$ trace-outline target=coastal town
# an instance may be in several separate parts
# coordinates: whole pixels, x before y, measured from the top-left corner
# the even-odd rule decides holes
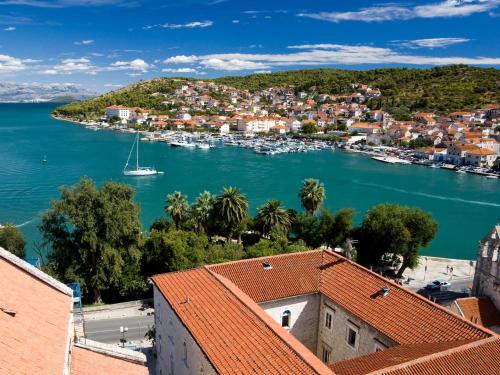
[[[482,174],[490,178],[497,178],[500,167],[500,104],[492,104],[473,110],[454,112],[447,114],[416,112],[405,116],[395,115],[373,107],[382,94],[378,88],[359,83],[351,85],[352,92],[345,95],[330,95],[316,92],[314,87],[307,91],[298,91],[293,87],[274,87],[254,92],[208,81],[177,80],[177,88],[171,92],[154,92],[151,96],[160,97],[163,110],[124,106],[119,103],[107,107],[102,117],[90,120],[77,120],[93,130],[112,129],[128,132],[141,131],[143,141],[162,141],[178,147],[209,148],[218,144],[251,148],[257,153],[268,155],[340,148],[348,151],[370,154],[374,160],[387,163],[416,164],[456,171]]]

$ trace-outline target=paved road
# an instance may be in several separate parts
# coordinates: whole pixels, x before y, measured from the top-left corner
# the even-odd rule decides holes
[[[85,330],[87,338],[93,340],[106,343],[119,343],[122,336],[120,332],[120,326],[124,326],[128,327],[128,331],[125,336],[127,341],[137,341],[144,340],[144,336],[149,327],[151,327],[154,323],[154,316],[129,316],[131,317],[114,318],[110,319],[90,320],[85,320]]]

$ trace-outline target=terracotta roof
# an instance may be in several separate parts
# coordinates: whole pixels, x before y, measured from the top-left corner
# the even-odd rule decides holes
[[[305,252],[280,255],[219,264],[207,266],[207,268],[229,279],[256,302],[261,302],[310,293],[315,293],[319,291],[320,273],[320,268],[322,256],[322,251],[317,250]],[[262,264],[267,261],[273,267],[270,269],[265,269]]]
[[[402,345],[389,348],[385,350],[346,360],[333,363],[328,366],[338,375],[359,375],[368,373],[390,367],[445,350],[469,343],[471,341],[455,341],[453,342],[425,343]]]
[[[492,302],[490,298],[486,297],[469,297],[465,298],[460,298],[455,301],[462,312],[464,318],[484,326],[488,327],[500,325],[500,313]]]
[[[48,284],[38,277],[37,272],[29,272],[30,266],[18,258],[11,255],[3,254],[4,250],[0,248],[0,309],[0,363],[0,374],[30,374],[45,375],[62,374],[66,362],[65,358],[69,342],[70,313],[72,306],[72,297]],[[11,261],[10,256],[25,264],[26,270],[19,267]],[[14,316],[8,315],[7,310],[16,311]]]
[[[497,375],[499,369],[500,347],[500,338],[496,336],[447,350],[424,357],[378,372],[379,374],[402,375],[448,375],[452,374]]]
[[[189,271],[156,275],[152,279],[177,315],[182,321],[216,370],[219,374],[252,373],[279,374],[311,374],[330,373],[332,372],[290,334],[277,325],[261,308],[227,279],[221,282],[222,276],[215,277],[207,268],[200,268]]]
[[[376,274],[357,264],[329,251],[325,251],[322,272],[320,289],[321,293],[354,315],[399,344],[464,340],[475,340],[491,336],[490,332],[459,318],[450,311]],[[390,292],[385,298],[377,294],[385,286],[389,286]]]
[[[478,148],[476,149],[468,150],[467,153],[473,155],[496,155],[496,152],[493,151],[488,149],[482,148]]]
[[[71,365],[71,375],[93,375],[98,374],[115,375],[148,375],[149,373],[148,368],[143,365],[118,358],[81,347],[76,346],[72,348]]]

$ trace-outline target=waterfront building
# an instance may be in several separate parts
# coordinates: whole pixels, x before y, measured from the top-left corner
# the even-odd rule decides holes
[[[381,127],[379,124],[375,123],[360,122],[356,122],[348,126],[348,130],[351,132],[357,131],[358,133],[369,134],[376,134],[381,132]]]
[[[436,304],[329,250],[316,250],[205,266],[191,270],[157,275],[153,277],[155,311],[157,374],[326,374],[366,374],[375,371],[380,374],[464,374],[469,373],[496,374],[500,351],[500,339],[491,331],[464,319],[447,309]]]
[[[114,106],[107,107],[106,110],[106,118],[109,120],[115,117],[118,117],[122,123],[127,123],[130,119],[132,115],[132,112],[129,107],[127,107],[119,105],[112,105]]]
[[[118,375],[148,375],[148,369],[144,365],[146,360],[143,354],[88,340],[80,340],[75,329],[76,324],[73,317],[73,293],[72,289],[0,247],[0,374],[5,375],[23,374],[44,375],[91,375],[95,374]]]

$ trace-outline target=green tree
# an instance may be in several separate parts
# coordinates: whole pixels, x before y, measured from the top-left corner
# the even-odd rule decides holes
[[[188,231],[172,229],[167,231],[161,231],[153,230],[147,238],[143,247],[142,274],[147,277],[155,274],[183,270],[196,267],[204,264],[205,256],[205,250],[208,244],[208,238],[203,234],[198,234],[192,231]]]
[[[413,268],[418,265],[419,250],[427,246],[437,233],[438,225],[429,213],[419,209],[392,204],[381,204],[370,209],[364,218],[358,233],[359,238],[358,251],[358,261],[365,266],[374,265],[380,265],[384,256],[400,257],[401,263],[397,275],[401,276],[407,267]]]
[[[276,200],[269,200],[258,208],[256,217],[255,218],[255,226],[262,234],[262,235],[266,236],[273,230],[277,230],[285,233],[289,230],[291,225],[290,218],[286,209],[282,206],[280,201]]]
[[[114,182],[107,182],[98,190],[93,181],[83,177],[80,182],[72,187],[64,187],[60,189],[61,198],[52,202],[49,210],[42,215],[39,228],[42,234],[44,245],[51,249],[48,256],[50,267],[62,282],[81,282],[85,293],[92,292],[94,302],[102,302],[101,292],[114,289],[123,294],[140,291],[146,287],[140,275],[140,262],[141,254],[139,247],[141,229],[139,219],[139,207],[134,201],[134,190],[129,186]]]
[[[207,232],[208,226],[213,210],[214,203],[215,199],[214,196],[207,191],[202,192],[196,200],[192,205],[190,210],[192,223],[195,230],[199,232]]]
[[[305,179],[303,183],[299,193],[299,197],[301,202],[302,207],[310,214],[312,215],[317,212],[324,200],[325,196],[325,189],[323,184],[316,179]]]
[[[175,225],[176,229],[180,229],[180,224],[187,218],[188,214],[188,210],[189,208],[187,198],[186,196],[181,194],[181,193],[177,191],[173,193],[168,195],[167,196],[165,208],[165,212],[170,215]]]
[[[21,232],[18,228],[13,225],[7,224],[0,228],[0,247],[2,247],[6,250],[10,252],[20,258],[25,258],[25,246],[26,242]]]
[[[314,134],[318,132],[318,128],[314,122],[310,122],[306,121],[302,124],[301,129],[301,131],[306,134]]]
[[[245,253],[244,254],[243,245],[230,242],[226,242],[222,244],[209,244],[206,250],[205,262],[208,264],[212,264],[238,260],[243,258]]]
[[[247,216],[248,210],[248,200],[239,190],[233,187],[225,187],[220,195],[215,198],[214,209],[215,214],[226,230],[226,232],[229,240],[237,230],[238,228],[243,222]]]

